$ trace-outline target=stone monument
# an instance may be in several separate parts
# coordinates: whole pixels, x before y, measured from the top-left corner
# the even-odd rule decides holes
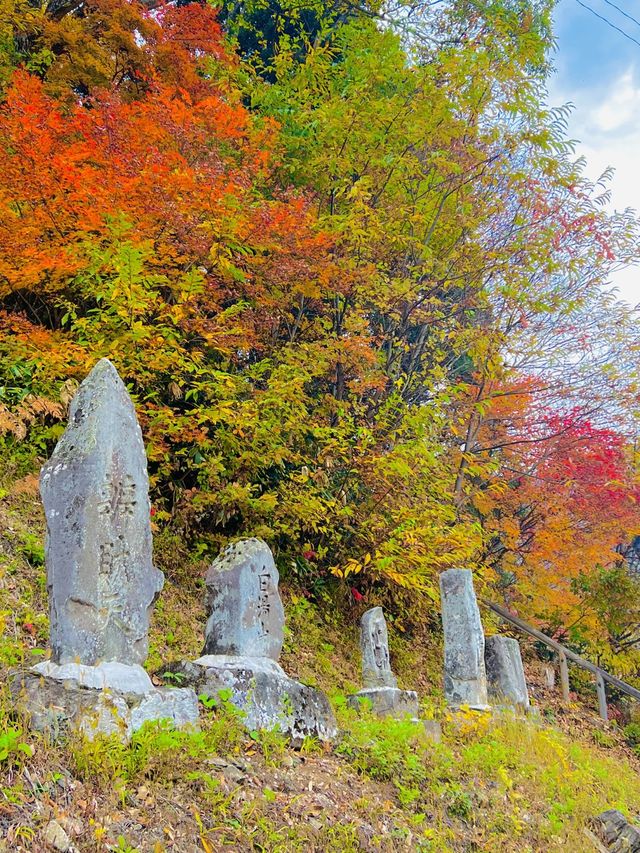
[[[197,692],[215,698],[223,691],[229,691],[231,702],[244,713],[244,725],[253,730],[277,728],[297,742],[310,735],[327,741],[336,736],[337,729],[333,712],[325,694],[288,677],[278,663],[283,643],[284,611],[278,590],[279,575],[269,548],[261,539],[251,538],[231,545],[213,562],[206,576],[206,606],[208,614],[203,655],[193,662],[180,662],[167,668],[196,688]]]
[[[357,710],[370,702],[373,712],[380,716],[402,717],[409,714],[415,718],[418,714],[418,701],[416,692],[402,690],[397,687],[397,681],[391,669],[390,662],[386,621],[381,607],[374,607],[363,614],[360,627],[360,643],[362,658],[363,689],[348,697],[348,704]]]
[[[156,690],[142,666],[147,656],[149,619],[152,606],[163,585],[163,574],[153,566],[146,458],[141,432],[131,398],[112,363],[102,358],[80,386],[70,406],[69,423],[41,474],[40,484],[47,524],[45,549],[50,616],[51,659],[37,665],[14,681],[14,690],[23,697],[34,728],[57,731],[69,725],[86,731],[121,731],[128,736],[147,719],[171,718],[178,725],[198,722],[197,698],[192,690]]]
[[[285,613],[278,591],[279,576],[269,547],[259,539],[249,539],[231,545],[213,562],[206,576],[206,591],[205,606],[209,615],[206,626],[203,655],[225,655],[278,660],[283,646]]]
[[[462,569],[450,569],[440,575],[441,606],[444,635],[444,686],[447,703],[454,708],[465,705],[478,709],[488,708],[487,683],[484,654],[485,650],[484,635],[474,589],[472,571]]]
[[[519,643],[516,639],[500,635],[495,635],[486,639],[485,646],[485,664],[488,683],[488,695],[494,704],[511,704],[523,710],[529,709],[529,698]]]

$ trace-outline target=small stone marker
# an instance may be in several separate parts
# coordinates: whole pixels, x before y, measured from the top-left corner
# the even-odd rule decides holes
[[[397,681],[391,670],[388,643],[388,635],[386,621],[381,607],[375,607],[365,612],[361,618],[360,639],[362,658],[362,670],[363,684],[365,688],[390,687],[397,688]]]
[[[444,633],[444,683],[446,700],[451,707],[465,705],[481,709],[488,708],[487,683],[484,656],[485,646],[482,626],[474,589],[472,571],[463,569],[450,569],[440,575],[442,618]]]
[[[439,721],[431,719],[424,719],[423,724],[425,733],[429,739],[438,744],[442,742],[442,727]]]
[[[495,635],[486,639],[485,644],[485,662],[488,684],[489,698],[496,704],[502,704],[507,703],[525,710],[529,709],[529,698],[519,643],[516,639],[500,635]]]
[[[101,661],[144,662],[148,648],[147,638],[151,606],[163,585],[163,574],[153,567],[146,459],[142,436],[131,398],[112,363],[102,358],[80,386],[71,404],[68,426],[41,472],[41,491],[47,522],[46,556],[50,612],[50,633],[53,662],[62,664],[72,662],[94,665]]]
[[[80,386],[70,406],[69,424],[41,473],[41,492],[47,521],[46,558],[50,612],[51,658],[14,678],[11,688],[18,703],[23,703],[33,728],[58,736],[68,727],[89,735],[118,732],[126,739],[147,720],[170,719],[177,725],[198,724],[197,695],[191,689],[156,689],[141,665],[147,657],[149,619],[152,605],[163,585],[163,574],[153,567],[146,458],[141,432],[130,396],[112,363],[102,358]]]
[[[223,690],[230,690],[232,703],[243,712],[245,725],[250,729],[278,729],[299,743],[307,734],[328,741],[338,733],[335,718],[327,697],[320,691],[289,678],[277,662],[283,643],[284,611],[278,590],[279,577],[270,549],[262,540],[253,538],[238,542],[228,547],[212,564],[206,576],[206,604],[208,612],[203,656],[192,662],[180,662],[168,668],[196,688],[198,693],[215,698]]]
[[[277,661],[283,647],[284,611],[278,591],[279,576],[271,551],[263,541],[253,538],[231,545],[213,562],[206,576],[207,595],[205,605],[210,615],[206,625],[203,655],[227,655],[270,658]]]
[[[401,690],[397,688],[397,681],[391,669],[390,662],[386,621],[381,607],[375,607],[365,612],[361,618],[360,633],[360,642],[362,657],[363,689],[347,698],[348,704],[357,710],[367,703],[371,703],[372,711],[380,716],[404,717],[407,713],[415,717],[418,713],[418,705],[417,694],[413,691]]]

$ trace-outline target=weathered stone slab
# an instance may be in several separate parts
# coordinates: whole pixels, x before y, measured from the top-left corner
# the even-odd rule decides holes
[[[153,567],[146,459],[142,437],[132,402],[114,366],[102,358],[80,386],[72,402],[68,426],[41,473],[40,485],[47,521],[46,559],[50,608],[50,631],[53,662],[92,665],[107,660],[141,665],[147,657],[149,610],[163,584],[163,574]]]
[[[262,540],[254,538],[232,544],[213,562],[206,576],[206,604],[208,615],[203,654],[257,657],[266,657],[277,661],[283,645],[284,611],[278,590],[279,575],[269,548]]]
[[[194,691],[188,688],[156,688],[143,696],[140,702],[130,704],[130,732],[138,730],[146,722],[152,722],[160,720],[168,720],[177,728],[196,728],[199,721],[199,710],[198,699]]]
[[[640,853],[640,829],[629,823],[623,814],[615,809],[610,809],[593,818],[592,825],[596,835],[610,853]]]
[[[199,718],[198,700],[193,690],[186,688],[155,688],[143,693],[129,692],[125,694],[114,690],[82,687],[72,678],[58,679],[30,671],[18,675],[10,681],[10,685],[17,709],[28,717],[30,726],[56,740],[72,731],[79,731],[91,739],[100,734],[117,734],[125,741],[147,721],[168,720],[178,727],[197,727]],[[98,676],[86,680],[100,680]]]
[[[357,710],[368,706],[377,716],[390,716],[401,718],[408,714],[414,717],[419,713],[417,693],[398,689],[396,679],[391,669],[386,621],[381,607],[373,607],[362,615],[360,626],[360,642],[362,658],[362,668],[364,688],[357,693],[347,697],[348,705]]]
[[[403,690],[393,687],[382,687],[380,688],[365,688],[347,697],[347,702],[349,706],[357,710],[370,706],[373,713],[381,717],[388,716],[399,718],[406,716],[417,717],[419,712],[417,692]]]
[[[529,709],[529,698],[519,643],[516,639],[500,635],[495,635],[486,639],[485,644],[485,664],[487,676],[489,699],[496,704],[508,703],[524,710]]]
[[[360,642],[362,658],[362,668],[363,684],[365,688],[397,688],[397,681],[391,669],[388,642],[388,635],[386,621],[381,607],[374,607],[363,614],[360,627]]]
[[[125,740],[147,720],[169,719],[177,726],[198,724],[198,701],[193,690],[156,689],[141,665],[147,656],[150,608],[163,584],[163,575],[153,567],[146,459],[141,433],[132,402],[113,365],[103,358],[83,382],[71,404],[69,424],[41,474],[41,492],[47,520],[46,554],[50,610],[52,658],[13,678],[11,686],[18,708],[30,717],[31,726],[56,738],[69,730],[84,732],[89,738],[101,733],[117,733]]]
[[[487,683],[484,658],[484,635],[474,589],[472,572],[464,569],[450,569],[440,575],[442,618],[444,633],[444,684],[446,700],[453,707],[464,705],[476,708],[484,708],[488,706]]]
[[[229,701],[243,713],[242,723],[250,730],[276,729],[289,736],[294,743],[300,743],[305,736],[313,736],[324,741],[332,740],[337,734],[336,720],[327,697],[318,690],[290,679],[273,659],[262,657],[205,655],[194,662],[184,662],[172,665],[169,669],[175,674],[182,676],[183,682],[193,686],[198,694],[217,698],[221,691],[230,691]]]
[[[74,715],[63,720],[68,730],[82,733],[87,739],[92,740],[101,735],[117,735],[122,741],[127,742],[131,735],[131,716],[130,709],[124,697],[107,691],[91,691],[89,695],[82,697],[83,701]],[[32,708],[31,727],[38,729],[35,712]],[[65,708],[69,711],[69,695],[68,690],[62,701],[66,703]]]
[[[64,682],[72,682],[79,687],[98,689],[108,689],[125,694],[142,695],[154,689],[148,673],[140,665],[128,665],[117,662],[107,662],[94,666],[72,663],[58,665],[47,659],[32,667],[31,671],[43,676]]]
[[[290,736],[295,743],[309,734],[326,741],[336,736],[337,729],[333,712],[327,699],[321,692],[290,679],[277,662],[283,643],[284,611],[278,590],[278,574],[270,549],[260,539],[248,539],[229,546],[211,566],[206,578],[207,589],[206,602],[208,613],[203,656],[194,662],[180,662],[166,668],[182,678],[182,682],[194,686],[198,693],[215,698],[223,691],[229,691],[231,703],[242,712],[244,724],[250,729],[276,729]]]

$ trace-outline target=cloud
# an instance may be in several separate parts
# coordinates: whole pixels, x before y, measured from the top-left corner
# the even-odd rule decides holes
[[[576,106],[569,120],[569,135],[578,141],[576,152],[587,159],[586,173],[592,179],[598,179],[609,166],[615,169],[611,185],[611,208],[619,210],[627,208],[640,210],[640,84],[636,80],[635,66],[631,65],[625,70],[596,88],[562,86],[563,80],[556,77],[549,93],[549,104],[556,105],[570,101]],[[634,305],[640,303],[640,267],[633,266],[617,272],[612,278],[612,283],[619,291],[620,297]]]
[[[630,68],[616,80],[614,80],[603,102],[593,110],[590,117],[592,126],[595,131],[605,135],[629,133],[633,134],[640,125],[640,87],[635,85],[633,68]]]

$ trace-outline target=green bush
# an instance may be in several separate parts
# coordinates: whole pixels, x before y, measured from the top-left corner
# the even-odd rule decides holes
[[[631,722],[624,727],[623,731],[629,745],[635,748],[640,746],[640,722]]]

